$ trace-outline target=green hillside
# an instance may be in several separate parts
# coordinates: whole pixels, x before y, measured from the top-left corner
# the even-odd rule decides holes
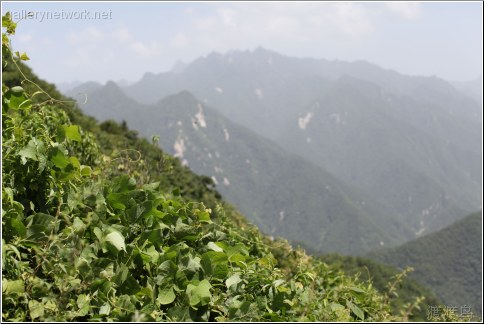
[[[416,240],[395,248],[386,249],[368,254],[369,258],[397,267],[403,268],[407,266],[412,266],[416,270],[410,276],[431,289],[446,305],[459,307],[471,306],[474,314],[481,315],[482,311],[481,305],[482,301],[482,212],[471,215],[435,233],[429,234]]]
[[[393,321],[402,319],[398,313],[392,315],[385,295],[378,292],[370,285],[344,274],[340,268],[327,265],[280,241],[274,242],[263,236],[229,205],[221,200],[209,178],[197,175],[122,124],[107,122],[101,124],[81,113],[74,103],[61,96],[53,86],[37,78],[20,60],[27,60],[26,54],[12,54],[8,38],[16,31],[8,13],[1,22],[6,31],[2,36],[3,65],[2,112],[2,321],[287,321]]]

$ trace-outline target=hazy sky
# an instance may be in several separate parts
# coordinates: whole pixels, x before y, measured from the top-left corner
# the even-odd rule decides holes
[[[384,3],[340,2],[200,2],[101,2],[91,3],[75,2],[51,3],[31,2],[2,2],[2,12],[11,11],[18,18],[27,12],[33,12],[36,17],[20,21],[12,44],[16,50],[26,51],[31,58],[30,65],[41,77],[52,82],[77,81],[137,80],[147,71],[157,73],[167,71],[179,60],[188,62],[214,51],[225,52],[231,49],[253,49],[259,46],[290,56],[347,60],[352,61],[362,59],[406,74],[419,75],[435,75],[449,80],[466,81],[482,76],[483,48],[483,17],[482,2],[388,2]],[[102,11],[106,19],[85,19],[88,12],[91,16]],[[65,19],[55,19],[54,13]]]

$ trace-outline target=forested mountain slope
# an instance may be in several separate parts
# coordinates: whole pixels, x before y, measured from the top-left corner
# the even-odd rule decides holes
[[[328,171],[347,183],[352,184],[372,194],[375,198],[388,203],[394,212],[411,227],[416,236],[439,229],[452,222],[460,215],[465,215],[470,205],[478,207],[479,196],[482,160],[478,151],[478,137],[460,132],[461,139],[454,137],[451,141],[444,135],[445,129],[439,129],[435,122],[443,112],[434,112],[427,117],[417,113],[426,109],[425,105],[411,98],[402,98],[386,93],[382,94],[382,89],[374,84],[351,78],[343,78],[333,84],[325,95],[319,97],[293,118],[310,116],[303,128],[294,122],[287,123],[285,134],[279,140],[301,156],[319,165],[324,165]],[[467,142],[465,138],[473,139]]]
[[[468,216],[441,230],[427,235],[398,247],[386,249],[368,254],[369,258],[394,266],[401,268],[412,266],[415,270],[411,277],[433,290],[440,299],[446,304],[454,306],[471,306],[474,314],[482,314],[481,304],[482,300],[482,211]]]

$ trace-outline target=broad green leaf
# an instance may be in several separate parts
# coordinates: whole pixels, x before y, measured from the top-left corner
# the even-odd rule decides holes
[[[273,284],[274,287],[277,287],[281,285],[286,281],[282,279],[278,279],[274,281]]]
[[[89,313],[90,305],[90,299],[88,295],[82,294],[78,296],[77,301],[77,305],[79,308],[78,312],[78,316],[84,316],[88,314]]]
[[[223,252],[223,249],[221,248],[213,242],[210,242],[207,244],[207,248],[213,251],[218,252]]]
[[[8,295],[13,294],[20,294],[24,293],[25,289],[24,282],[23,280],[13,280],[11,281],[6,279],[2,279],[2,293],[4,293]]]
[[[29,98],[26,98],[23,92],[23,88],[21,87],[13,87],[5,94],[5,98],[8,102],[8,107],[16,110],[20,109],[21,104]]]
[[[121,233],[120,233],[117,231],[112,231],[112,232],[107,235],[106,234],[105,241],[110,243],[119,251],[123,250],[124,251],[126,252],[126,250],[124,238]]]
[[[83,232],[81,231],[85,230],[86,226],[82,220],[80,218],[76,217],[75,218],[72,227],[75,232],[78,233]]]
[[[40,212],[33,215],[29,216],[26,220],[29,226],[33,224],[41,225],[46,227],[48,228],[52,228],[55,224],[55,218],[52,216],[44,213],[40,213]]]
[[[360,308],[350,301],[347,301],[347,305],[356,316],[362,320],[364,320],[364,313]]]
[[[2,240],[2,259],[5,255],[5,252],[8,250],[12,250],[15,254],[17,258],[18,259],[20,260],[21,259],[21,255],[19,251],[15,245],[9,244],[5,244],[5,242],[3,238]]]
[[[210,302],[211,298],[211,292],[210,294],[211,285],[208,280],[204,279],[196,285],[192,284],[188,284],[186,291],[191,306],[198,306],[198,305],[202,306],[206,305]]]
[[[21,158],[22,164],[26,164],[28,158],[35,161],[39,161],[38,152],[38,146],[39,146],[41,142],[43,147],[43,142],[36,141],[38,140],[34,138],[30,140],[28,144],[20,150],[18,154]]]
[[[77,300],[77,304],[79,308],[81,308],[85,306],[85,305],[89,305],[90,301],[89,297],[87,295],[83,294],[82,294],[78,296]]]
[[[54,165],[61,169],[65,169],[71,162],[64,154],[62,151],[57,148],[55,148],[52,155],[51,154],[50,160]]]
[[[126,280],[128,276],[129,271],[128,267],[124,264],[119,264],[116,270],[116,273],[114,278],[113,279],[114,282],[119,286],[121,286]]]
[[[70,125],[68,126],[63,126],[66,138],[70,139],[74,141],[81,142],[82,140],[81,136],[79,132],[79,127],[76,125]]]
[[[236,285],[242,281],[240,278],[240,274],[238,273],[236,273],[231,276],[225,281],[226,287],[230,289],[231,286]]]
[[[86,176],[87,177],[91,176],[92,171],[91,167],[88,166],[84,166],[84,165],[80,167],[80,171],[82,176]]]
[[[46,226],[38,224],[33,224],[28,227],[26,236],[28,240],[38,242],[42,242],[47,240],[50,233],[49,229]]]
[[[180,219],[182,218],[178,218],[175,227],[174,233],[176,238],[182,241],[195,241],[199,233],[195,227],[186,224]]]
[[[332,302],[330,305],[331,310],[334,312],[343,310],[346,308],[342,305],[337,303]]]
[[[113,208],[121,210],[125,210],[126,209],[126,205],[123,203],[127,201],[126,197],[127,198],[126,194],[122,193],[110,193],[107,197],[107,199],[109,203]]]
[[[99,314],[102,315],[109,315],[111,311],[111,307],[109,303],[107,302],[101,306],[100,309]]]
[[[27,99],[23,101],[19,104],[18,109],[27,109],[31,108],[32,104],[32,101],[29,99]]]
[[[151,246],[150,246],[146,249],[142,251],[141,252],[141,256],[144,264],[150,263],[157,264],[158,259],[160,254],[152,244]]]
[[[30,60],[30,59],[25,52],[23,53],[19,56],[20,60],[25,61]]]
[[[79,169],[80,167],[80,163],[78,159],[76,157],[72,156],[73,157],[69,157],[70,164],[72,164],[73,165],[75,169]]]
[[[238,320],[237,317],[243,317],[250,309],[251,303],[247,301],[241,300],[234,298],[231,302],[229,306],[229,316],[233,319],[235,316],[235,320]]]
[[[135,295],[142,289],[140,285],[137,280],[133,277],[131,273],[129,272],[126,279],[123,283],[119,289],[119,292],[124,294]]]
[[[93,230],[93,232],[98,240],[101,241],[103,240],[102,230],[97,227],[96,226]]]
[[[366,292],[362,289],[361,288],[352,286],[353,287],[347,287],[350,289],[350,293],[356,298],[356,301],[360,302],[364,302],[364,301],[366,297]]]
[[[210,215],[207,211],[203,210],[205,211],[196,210],[196,214],[198,218],[199,221],[205,223],[210,223],[212,222],[210,216]]]
[[[56,301],[51,300],[47,300],[44,305],[44,308],[49,311],[52,312],[54,312],[58,310]]]
[[[235,263],[240,266],[241,264],[239,263],[244,262],[245,262],[247,258],[243,255],[239,253],[234,253],[236,254],[232,254],[229,258],[229,261],[233,263]]]
[[[114,265],[115,264],[111,263],[105,267],[105,269],[100,272],[100,276],[109,280],[114,276]]]
[[[151,286],[147,286],[149,287],[144,287],[140,289],[139,290],[136,294],[136,297],[141,298],[147,297],[148,298],[151,300],[153,300],[153,290]]]
[[[158,303],[162,305],[166,305],[171,303],[175,300],[176,296],[174,292],[172,287],[165,289],[163,289],[159,288],[157,300]]]
[[[10,219],[10,226],[15,230],[17,234],[20,238],[24,238],[27,232],[27,230],[25,226],[22,222],[15,218],[11,218],[13,219]]]
[[[75,289],[76,288],[80,286],[81,282],[81,280],[77,278],[73,278],[75,279],[70,279],[67,281],[70,287]]]
[[[218,278],[219,279],[223,279],[227,276],[228,270],[228,259],[226,254],[222,252],[209,251],[203,254],[201,264],[205,274],[210,277]]]
[[[170,260],[167,260],[163,262],[158,266],[159,273],[166,277],[173,277],[176,273],[178,269],[178,267],[174,262]]]
[[[187,284],[188,286],[189,281],[185,272],[181,270],[177,270],[175,274],[174,283],[177,285],[173,288],[177,291],[181,291],[186,290]]]
[[[43,304],[35,300],[30,300],[28,304],[29,308],[30,314],[31,319],[33,320],[37,318],[45,316],[44,315],[44,308]]]
[[[129,312],[133,312],[137,309],[136,308],[132,301],[131,296],[125,294],[119,297],[116,304],[125,311]],[[134,295],[133,298],[135,298]]]
[[[118,193],[120,193],[133,190],[136,188],[136,182],[134,178],[131,178],[128,176],[126,174],[115,179],[113,183],[112,188],[113,192]]]
[[[155,183],[144,184],[142,188],[147,191],[154,191],[159,188],[160,182],[153,182]]]
[[[182,266],[180,268],[181,270],[186,271],[189,273],[194,273],[198,271],[201,267],[200,263],[201,259],[197,256],[193,257],[192,255],[188,255],[181,258],[181,262]]]
[[[39,140],[36,138],[32,138],[29,142],[28,146],[35,147],[36,157],[34,158],[33,159],[39,162],[39,169],[41,172],[45,169],[47,162],[47,156],[46,147],[43,141]],[[23,159],[22,163],[25,164],[26,161]]]

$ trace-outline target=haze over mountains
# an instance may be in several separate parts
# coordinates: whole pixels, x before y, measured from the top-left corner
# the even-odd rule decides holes
[[[297,240],[308,240],[321,250],[354,253],[371,250],[376,244],[397,244],[439,229],[481,207],[481,183],[482,111],[478,103],[443,80],[433,77],[410,77],[364,62],[348,62],[290,58],[262,48],[251,51],[233,51],[226,54],[213,53],[186,65],[180,64],[172,72],[157,74],[148,73],[138,82],[120,89],[112,82],[103,87],[92,83],[81,85],[66,94],[73,95],[81,91],[88,96],[87,105],[81,105],[87,112],[102,120],[111,118],[123,120],[146,136],[159,135],[162,147],[185,160],[192,169],[214,178],[222,192],[267,232]],[[360,216],[347,216],[348,221],[341,221],[346,213],[337,207],[322,213],[335,201],[320,188],[334,187],[335,180],[350,205],[367,219],[359,231]],[[349,248],[342,248],[338,242],[327,245],[327,233],[349,233],[348,228],[357,231],[350,237],[357,237]],[[336,219],[343,230],[334,232],[327,219]],[[295,211],[287,210],[286,204],[294,206],[302,203]],[[316,203],[312,209],[310,201],[324,202],[324,208]],[[310,183],[314,183],[312,191],[308,189]]]

